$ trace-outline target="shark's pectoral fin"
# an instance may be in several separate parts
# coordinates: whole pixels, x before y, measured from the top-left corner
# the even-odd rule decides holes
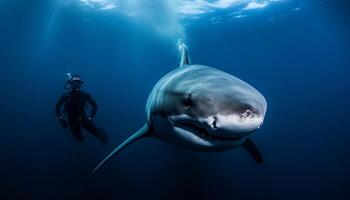
[[[97,170],[98,170],[107,162],[119,152],[125,148],[129,145],[138,140],[149,135],[149,127],[146,123],[142,128],[135,133],[127,139],[115,149],[94,169],[92,173],[94,174]]]
[[[183,44],[181,40],[178,41],[179,47],[179,49],[181,54],[181,58],[179,67],[182,67],[190,65],[190,61],[189,56],[188,54],[186,45],[184,43]]]
[[[243,144],[242,145],[242,146],[254,159],[257,163],[262,163],[263,161],[262,155],[261,154],[257,147],[250,138],[247,138]]]

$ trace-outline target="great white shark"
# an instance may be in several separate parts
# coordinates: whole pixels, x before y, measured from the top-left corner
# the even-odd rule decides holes
[[[256,146],[248,136],[260,127],[263,123],[267,107],[267,103],[263,95],[247,83],[223,71],[204,65],[191,64],[186,45],[180,42],[179,47],[181,54],[180,66],[163,77],[154,87],[148,98],[146,108],[147,121],[144,126],[122,143],[101,162],[93,171],[94,174],[103,165],[118,153],[132,143],[142,138],[149,137],[158,138],[168,143],[181,147],[198,151],[222,151],[242,146],[259,163],[263,162],[261,154]]]

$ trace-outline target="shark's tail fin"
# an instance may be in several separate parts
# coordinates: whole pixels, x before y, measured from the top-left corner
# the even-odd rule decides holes
[[[180,52],[181,55],[180,66],[181,67],[188,65],[190,65],[190,61],[189,56],[187,51],[187,47],[180,38],[178,41],[178,48]]]
[[[127,139],[115,149],[94,169],[92,173],[93,175],[97,171],[107,162],[112,158],[119,152],[125,148],[130,144],[144,137],[148,136],[149,132],[149,127],[146,122],[146,124],[143,127]]]

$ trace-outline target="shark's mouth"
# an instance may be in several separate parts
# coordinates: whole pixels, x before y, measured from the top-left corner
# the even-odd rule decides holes
[[[207,129],[196,124],[188,122],[187,122],[176,123],[175,127],[191,133],[202,139],[212,141],[236,141],[242,139],[240,138],[227,137],[215,134],[214,131],[208,130],[209,128]]]

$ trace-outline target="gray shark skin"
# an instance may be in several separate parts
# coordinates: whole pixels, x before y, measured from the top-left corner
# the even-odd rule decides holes
[[[93,174],[104,164],[119,152],[130,144],[144,137],[152,137],[160,139],[170,144],[189,149],[199,151],[222,151],[242,146],[258,163],[262,163],[262,157],[255,144],[247,137],[253,132],[261,126],[264,120],[267,107],[267,103],[264,97],[255,89],[247,83],[229,74],[214,68],[202,65],[191,65],[186,46],[180,43],[179,48],[181,52],[181,56],[180,67],[172,71],[159,80],[148,97],[146,108],[147,122],[142,128],[126,140],[111,153],[94,169]]]

